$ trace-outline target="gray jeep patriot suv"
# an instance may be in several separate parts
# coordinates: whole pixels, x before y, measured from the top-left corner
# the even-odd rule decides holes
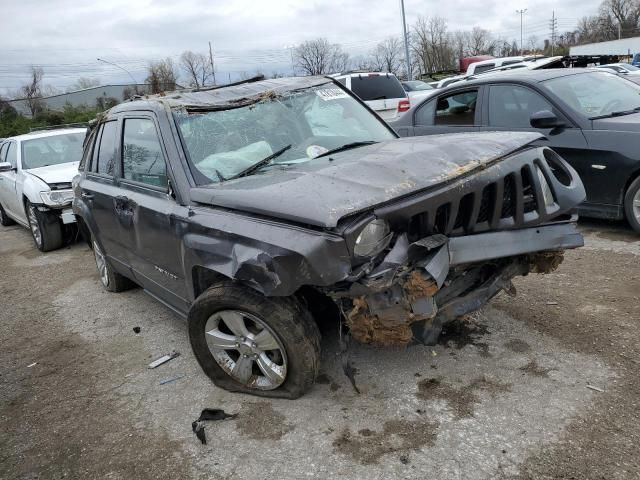
[[[321,357],[318,323],[335,319],[357,341],[381,345],[429,344],[436,341],[444,323],[479,308],[501,290],[514,294],[513,276],[552,271],[562,260],[562,250],[581,246],[584,240],[576,230],[574,209],[586,196],[575,171],[551,149],[529,145],[541,136],[530,133],[470,133],[401,139],[363,103],[331,78],[308,77],[269,80],[139,98],[115,107],[103,115],[87,135],[79,176],[75,178],[73,210],[93,249],[101,280],[106,290],[118,292],[134,283],[187,319],[191,346],[204,372],[221,388],[266,396],[298,397],[313,385]]]

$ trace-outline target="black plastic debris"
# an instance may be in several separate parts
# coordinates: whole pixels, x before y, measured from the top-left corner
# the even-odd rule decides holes
[[[228,414],[220,409],[203,409],[198,419],[192,422],[192,429],[202,444],[207,444],[204,421],[215,421],[235,418],[238,414]]]
[[[134,329],[133,330],[135,334],[139,334],[141,331],[141,327],[137,326],[132,328]]]

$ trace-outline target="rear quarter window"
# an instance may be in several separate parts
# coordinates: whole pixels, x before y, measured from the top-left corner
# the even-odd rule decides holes
[[[365,75],[361,76],[355,76],[351,78],[351,90],[359,97],[365,101],[388,99],[406,98],[406,94],[398,79],[394,76],[378,75]]]

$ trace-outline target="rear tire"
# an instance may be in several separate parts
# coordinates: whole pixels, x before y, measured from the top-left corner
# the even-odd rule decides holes
[[[627,190],[624,201],[625,214],[628,222],[636,232],[640,233],[640,177],[637,177],[631,184]]]
[[[15,223],[12,219],[8,217],[4,209],[0,203],[0,225],[5,226],[10,226],[14,224]]]
[[[99,246],[94,238],[92,245],[100,279],[103,286],[107,291],[116,293],[128,290],[134,287],[136,284],[126,277],[113,270]]]
[[[48,211],[43,212],[26,200],[25,207],[28,221],[34,242],[37,248],[42,252],[46,252],[63,247],[63,239],[62,226],[58,215]]]
[[[312,387],[317,375],[320,361],[320,332],[310,313],[293,297],[265,297],[249,287],[227,281],[213,285],[195,300],[188,315],[188,330],[193,352],[201,367],[217,386],[230,391],[241,392],[264,397],[298,398]],[[276,368],[268,369],[259,361],[264,358]],[[228,346],[218,347],[214,342],[229,342]],[[246,370],[240,367],[240,363],[247,363]],[[264,336],[271,340],[263,343]]]

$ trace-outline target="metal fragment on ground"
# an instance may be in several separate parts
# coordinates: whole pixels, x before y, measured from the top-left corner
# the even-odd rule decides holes
[[[179,352],[173,351],[171,353],[163,356],[150,363],[147,368],[153,369],[179,356],[180,354]]]

